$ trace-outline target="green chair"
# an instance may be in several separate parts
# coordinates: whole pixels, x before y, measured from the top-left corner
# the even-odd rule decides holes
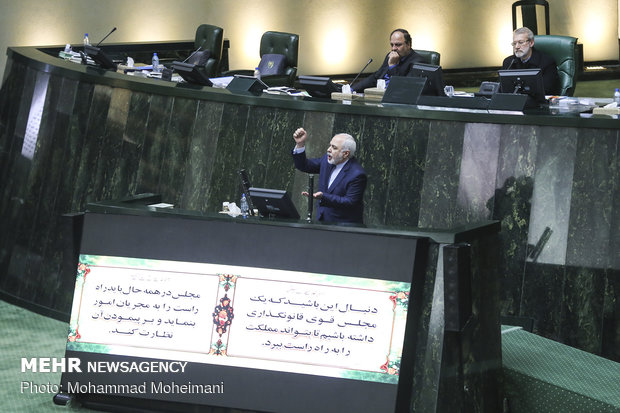
[[[422,59],[421,63],[429,64],[438,66],[439,64],[440,66],[440,53],[433,51],[424,50],[420,50],[414,49],[414,51],[422,57]]]
[[[299,35],[291,33],[268,31],[262,34],[259,51],[261,60],[257,66],[261,68],[267,68],[272,69],[274,60],[279,60],[280,64],[278,69],[274,71],[264,72],[261,76],[261,80],[269,86],[286,86],[293,87],[297,72],[299,41]],[[224,76],[232,76],[236,74],[247,75],[253,75],[254,69],[250,70],[233,70],[223,73]]]
[[[535,35],[539,34],[538,28],[539,26],[537,17],[538,13],[537,9],[541,8],[544,10],[545,26],[544,33],[549,36],[550,32],[549,4],[547,0],[521,0],[513,3],[512,6],[512,18],[513,30],[518,29],[517,20],[518,13],[516,9],[520,8],[522,22],[521,27],[528,27]],[[540,34],[543,34],[542,29]]]
[[[534,37],[534,47],[540,51],[545,53],[553,57],[556,63],[560,80],[559,91],[559,95],[566,96],[573,96],[577,80],[577,38],[568,36],[552,35],[540,35]]]
[[[194,46],[196,50],[200,50],[189,58],[187,62],[201,66],[208,77],[219,77],[223,51],[223,28],[216,26],[207,24],[203,24],[197,27]]]

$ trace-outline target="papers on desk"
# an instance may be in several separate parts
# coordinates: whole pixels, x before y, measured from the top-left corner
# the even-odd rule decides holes
[[[462,91],[455,90],[454,92],[454,96],[469,97],[473,97],[475,96],[474,93]]]
[[[69,51],[60,51],[58,55],[61,58],[72,62],[81,64],[82,62],[82,58],[80,53],[71,50]],[[95,65],[95,63],[93,59],[88,56],[86,56],[87,60],[87,64],[94,65]]]
[[[284,86],[279,86],[277,87],[270,87],[263,90],[263,93],[280,95],[299,96],[311,96],[307,92],[295,89],[290,87]]]

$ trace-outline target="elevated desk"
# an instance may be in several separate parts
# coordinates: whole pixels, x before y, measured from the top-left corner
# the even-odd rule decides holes
[[[294,170],[290,156],[293,130],[302,125],[310,134],[307,150],[310,157],[323,154],[333,134],[345,131],[358,138],[358,157],[369,177],[365,200],[365,222],[370,225],[437,230],[491,220],[501,221],[500,260],[495,275],[500,281],[501,312],[505,315],[534,318],[535,333],[620,361],[620,316],[613,306],[620,265],[620,197],[618,193],[620,154],[619,121],[611,118],[528,112],[520,115],[496,114],[471,111],[423,110],[415,107],[326,101],[284,96],[239,96],[222,89],[188,87],[162,81],[132,77],[64,61],[34,47],[10,48],[0,98],[0,287],[3,297],[68,320],[75,269],[66,267],[63,247],[76,235],[64,232],[63,222],[92,202],[144,192],[160,193],[164,199],[181,209],[208,212],[218,211],[223,201],[238,201],[240,194],[238,169],[246,169],[254,186],[289,190],[300,212],[305,210],[306,200],[299,194],[306,189],[307,176]]]

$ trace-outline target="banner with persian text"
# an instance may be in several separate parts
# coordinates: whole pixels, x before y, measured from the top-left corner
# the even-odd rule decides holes
[[[91,255],[80,255],[67,348],[74,351],[144,357],[307,374],[394,384],[398,382],[411,283],[347,276],[228,265]]]

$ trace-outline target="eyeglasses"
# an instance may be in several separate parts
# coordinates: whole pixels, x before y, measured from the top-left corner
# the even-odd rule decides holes
[[[511,46],[514,47],[517,45],[521,46],[525,44],[530,42],[529,38],[528,40],[521,40],[514,42],[511,43]]]

